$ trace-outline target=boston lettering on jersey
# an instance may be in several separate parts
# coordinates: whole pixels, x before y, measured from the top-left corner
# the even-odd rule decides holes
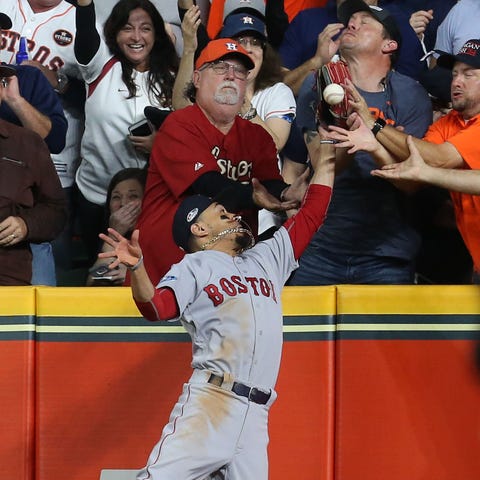
[[[264,278],[246,277],[244,279],[246,283],[243,283],[241,277],[235,275],[228,278],[223,277],[218,281],[218,285],[210,284],[203,289],[215,307],[224,302],[225,296],[229,297],[233,297],[241,294],[245,294],[251,292],[255,296],[271,297],[276,304],[277,300],[274,287],[272,282]]]

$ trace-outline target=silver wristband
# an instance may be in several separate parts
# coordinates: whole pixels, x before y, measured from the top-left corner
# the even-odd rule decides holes
[[[142,254],[138,261],[135,265],[131,266],[127,266],[128,270],[132,272],[138,269],[143,263],[143,254]]]

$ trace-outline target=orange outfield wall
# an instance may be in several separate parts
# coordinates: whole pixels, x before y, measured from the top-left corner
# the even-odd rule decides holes
[[[0,479],[16,478],[23,479],[33,479],[34,457],[34,350],[35,344],[33,339],[35,327],[35,291],[34,287],[10,287],[0,289],[0,441]]]
[[[476,359],[480,338],[480,289],[475,286],[420,286],[410,287],[378,286],[338,286],[337,291],[335,464],[335,480],[385,480],[479,480],[480,474],[480,369]]]
[[[280,397],[272,408],[270,423],[270,479],[332,480],[391,479],[478,480],[480,441],[480,383],[473,359],[478,337],[480,305],[480,290],[476,287],[289,287],[284,290],[284,351],[277,389]],[[97,480],[102,469],[138,469],[144,464],[189,373],[190,341],[182,327],[174,323],[149,323],[140,317],[126,288],[0,288],[0,401],[5,414],[1,420],[0,477],[33,480]]]

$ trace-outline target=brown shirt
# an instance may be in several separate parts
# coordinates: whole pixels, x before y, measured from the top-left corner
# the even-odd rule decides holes
[[[25,128],[17,126],[0,119],[0,222],[10,216],[18,216],[24,220],[28,230],[27,237],[21,242],[11,247],[0,247],[0,285],[29,285],[32,273],[32,258],[28,242],[51,241],[61,232],[65,224],[67,214],[65,196],[46,145],[37,134]]]

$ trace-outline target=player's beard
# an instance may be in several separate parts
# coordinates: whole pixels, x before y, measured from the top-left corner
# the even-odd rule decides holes
[[[211,245],[215,243],[227,235],[235,235],[236,248],[234,249],[237,253],[241,253],[255,245],[255,240],[250,228],[247,223],[242,220],[240,215],[236,218],[241,224],[235,227],[224,230],[215,235],[209,240],[201,246],[201,249],[204,250]]]
[[[237,247],[236,252],[240,253],[254,246],[255,242],[253,235],[248,229],[241,229],[244,231],[239,232],[235,239],[236,241]]]
[[[238,103],[240,98],[240,92],[239,88],[235,82],[230,81],[226,80],[219,85],[215,93],[214,98],[217,103],[229,105],[234,105]]]

